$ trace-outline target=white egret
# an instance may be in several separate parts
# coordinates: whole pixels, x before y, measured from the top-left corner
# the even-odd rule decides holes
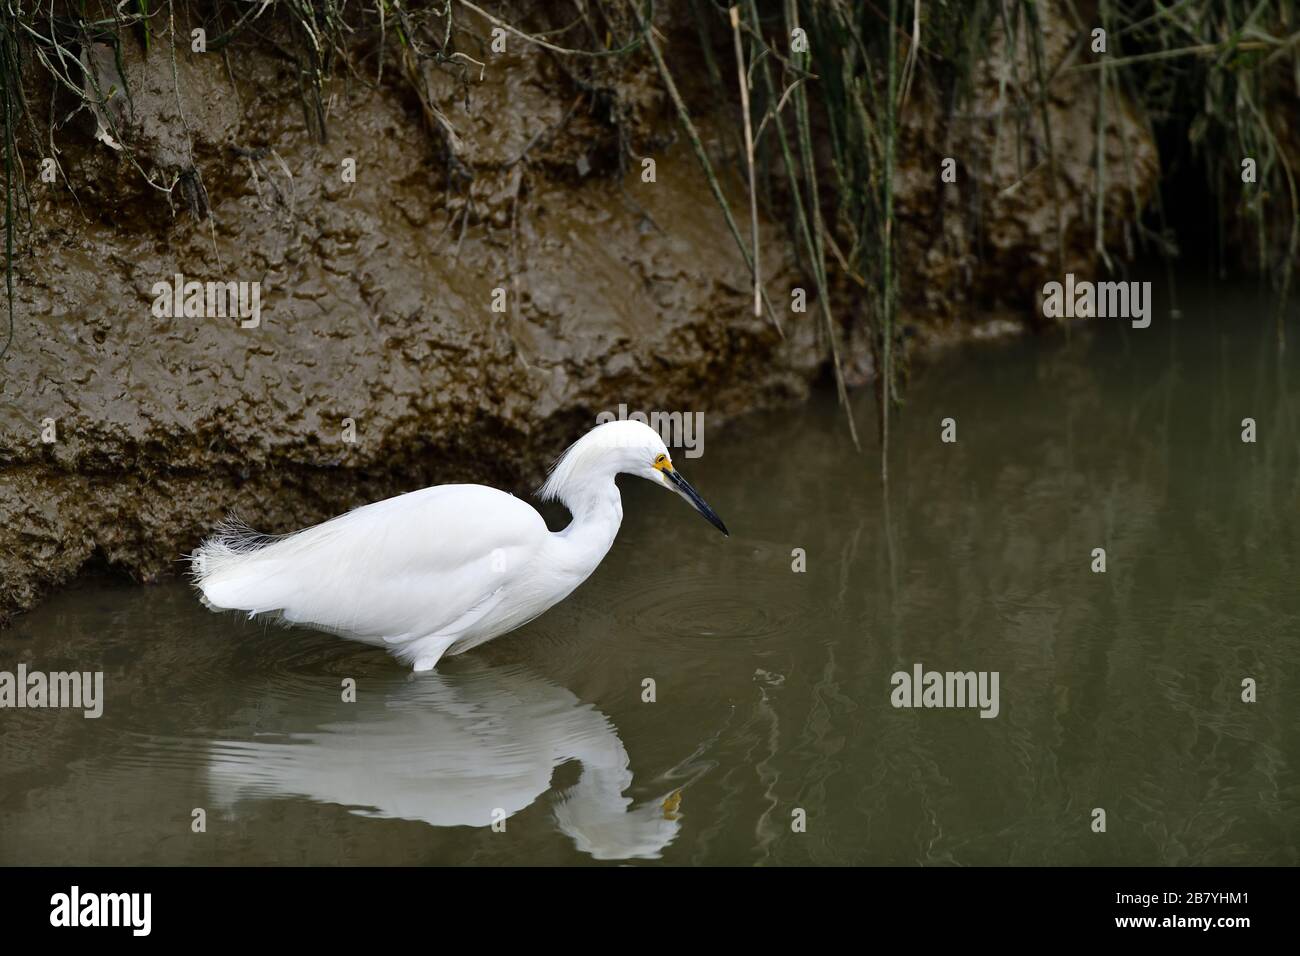
[[[630,420],[602,423],[572,445],[555,463],[538,493],[542,501],[560,501],[573,516],[565,530],[552,533],[536,509],[507,493],[483,485],[453,484],[431,487],[367,505],[313,527],[281,537],[263,536],[234,521],[225,523],[191,555],[194,581],[209,608],[272,615],[285,623],[308,625],[385,649],[418,671],[431,670],[442,656],[458,654],[526,624],[566,597],[593,572],[613,544],[623,516],[616,474],[632,474],[679,493],[725,536],[726,526],[677,471],[659,434],[647,425]]]

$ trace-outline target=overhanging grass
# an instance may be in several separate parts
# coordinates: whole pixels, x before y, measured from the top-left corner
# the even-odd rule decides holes
[[[1089,33],[1077,7],[1032,0],[737,0],[757,165],[767,206],[787,216],[792,247],[817,292],[819,321],[843,406],[848,411],[840,342],[846,323],[831,312],[837,284],[856,287],[878,371],[878,433],[887,455],[890,414],[899,404],[905,371],[897,320],[899,282],[894,198],[900,124],[922,85],[952,112],[969,97],[974,70],[990,58],[1000,32],[1004,74],[1017,77],[1016,134],[1036,121],[1054,167],[1056,148],[1046,106],[1057,65],[1044,62],[1038,21],[1058,14],[1074,27],[1081,54],[1069,69],[1097,72],[1097,130],[1122,92],[1158,130],[1185,131],[1192,161],[1204,171],[1208,192],[1225,211],[1218,224],[1221,236],[1233,221],[1252,224],[1256,263],[1287,303],[1300,240],[1295,157],[1284,148],[1278,114],[1300,100],[1300,40],[1294,0],[1098,0],[1095,19],[1108,30],[1108,53],[1103,62],[1086,53]],[[120,61],[123,39],[134,34],[151,57],[186,55],[191,15],[205,27],[213,55],[266,42],[293,62],[308,131],[322,140],[328,136],[327,85],[340,74],[378,85],[388,64],[412,93],[446,161],[448,188],[464,188],[475,173],[461,161],[454,127],[429,96],[423,71],[431,65],[470,85],[485,61],[488,35],[494,27],[545,51],[615,126],[623,113],[609,71],[659,69],[665,79],[701,61],[719,102],[740,103],[735,72],[718,66],[712,48],[731,49],[729,7],[714,0],[679,0],[670,9],[690,16],[699,48],[659,54],[654,32],[675,29],[647,0],[591,0],[553,9],[559,28],[538,27],[531,7],[483,0],[314,0],[222,0],[178,6],[171,1],[8,3],[0,14],[0,101],[4,121],[6,330],[1,358],[13,342],[13,266],[18,224],[30,214],[22,156],[54,143],[56,110],[43,122],[32,116],[25,88],[41,82],[53,89],[60,118],[82,108],[113,121],[106,102],[131,90],[102,90],[80,56],[90,43],[111,44]],[[1111,172],[1098,148],[1094,248],[1108,264],[1102,195]],[[715,162],[699,147],[697,153],[746,261],[756,262],[719,189]],[[1241,157],[1256,157],[1260,181],[1254,189],[1240,188]],[[797,28],[809,36],[808,52],[792,51],[790,38]],[[110,128],[138,172],[128,136]],[[689,130],[687,104],[677,95],[673,107]],[[1059,201],[1055,253],[1063,257]],[[628,140],[619,128],[620,169]],[[177,182],[153,184],[169,192]]]

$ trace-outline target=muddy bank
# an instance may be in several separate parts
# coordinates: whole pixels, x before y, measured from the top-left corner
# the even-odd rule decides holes
[[[628,407],[704,412],[707,430],[746,410],[801,401],[825,371],[827,348],[814,311],[780,314],[785,336],[749,311],[749,275],[645,55],[608,64],[596,91],[539,49],[515,42],[466,82],[423,64],[424,103],[392,62],[384,79],[347,73],[326,87],[326,140],[312,134],[319,117],[303,111],[295,69],[269,34],[224,56],[175,46],[175,80],[165,35],[145,55],[137,38],[124,37],[121,61],[92,48],[86,62],[104,87],[123,82],[133,95],[108,117],[84,110],[58,129],[58,181],[29,180],[32,212],[16,257],[15,341],[0,367],[0,620],[92,564],[147,580],[179,571],[178,557],[230,509],[267,531],[285,531],[377,498],[437,482],[478,479],[526,493],[551,458],[605,410]],[[1088,162],[1096,127],[1068,107],[1078,93],[1065,86],[1051,105],[1073,138],[1070,156],[1055,167],[1066,222],[1060,242],[1032,132],[1017,154],[996,125],[974,115],[961,128],[920,91],[909,112],[899,191],[903,316],[920,346],[1036,323],[1027,285],[1061,252],[1072,269],[1092,264]],[[155,283],[185,280],[260,283],[259,321],[159,313]],[[742,183],[726,160],[728,108],[684,82],[735,210],[749,206]],[[802,285],[782,224],[767,219],[762,226],[763,274],[779,307]],[[871,376],[865,321],[852,281],[836,283],[852,381]],[[1139,181],[1109,183],[1105,203],[1116,229],[1152,187],[1154,164],[1134,164]],[[692,72],[692,37],[669,7],[659,14],[672,64]],[[1151,146],[1140,123],[1120,112],[1105,131],[1107,152]],[[964,175],[955,186],[939,182],[940,143],[961,137]],[[983,73],[977,100],[996,110],[999,78]],[[655,182],[644,182],[636,157],[656,159]],[[438,132],[429,105],[454,125],[454,139]],[[43,156],[23,157],[34,172]]]

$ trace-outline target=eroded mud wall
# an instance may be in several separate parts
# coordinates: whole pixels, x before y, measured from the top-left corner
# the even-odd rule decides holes
[[[428,99],[455,127],[454,149],[395,62],[381,81],[368,61],[327,86],[324,142],[303,107],[296,74],[271,33],[264,42],[204,56],[156,35],[146,56],[137,37],[125,36],[120,61],[104,49],[87,50],[87,65],[103,86],[130,89],[107,116],[83,109],[57,126],[57,182],[40,182],[41,148],[24,154],[31,208],[16,253],[15,341],[0,365],[0,620],[90,565],[105,564],[144,580],[182,570],[178,559],[228,510],[269,531],[285,531],[383,496],[450,479],[485,480],[526,493],[550,459],[603,411],[628,406],[705,412],[709,429],[747,409],[800,401],[825,369],[826,345],[815,314],[782,314],[784,335],[749,311],[750,278],[646,56],[608,67],[618,116],[607,93],[583,88],[548,52],[517,42],[466,84],[424,66]],[[969,290],[996,290],[1005,330],[1035,321],[1017,295],[1026,261],[1044,262],[1062,248],[1073,264],[1092,256],[1082,209],[1092,126],[1072,119],[1066,89],[1054,109],[1076,138],[1058,171],[1067,217],[1060,248],[1039,147],[1010,155],[1011,133],[975,115],[957,129],[941,105],[919,92],[907,116],[899,192],[903,318],[924,342],[972,336],[988,325]],[[730,106],[700,87],[698,51],[670,4],[658,13],[669,52],[736,210],[749,206],[743,184],[726,158]],[[260,283],[258,321],[170,314],[154,288],[180,274],[185,280]],[[1117,181],[1106,201],[1119,227],[1132,196],[1149,194],[1152,175],[1142,126],[1121,112],[1106,130],[1108,151],[1137,148],[1139,182]],[[779,306],[802,283],[783,224],[765,215],[761,235],[766,286]],[[851,381],[861,383],[872,373],[859,292],[837,283]],[[938,181],[938,159],[955,136],[970,159],[955,187]],[[999,82],[991,67],[981,75],[976,112],[997,109]],[[36,112],[50,109],[50,91],[34,74],[30,96]],[[644,182],[638,155],[656,159],[655,182]]]

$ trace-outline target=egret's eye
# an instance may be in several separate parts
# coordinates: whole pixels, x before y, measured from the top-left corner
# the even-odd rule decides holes
[[[658,468],[662,468],[668,465],[668,457],[664,454],[660,454],[653,460],[654,467]]]

